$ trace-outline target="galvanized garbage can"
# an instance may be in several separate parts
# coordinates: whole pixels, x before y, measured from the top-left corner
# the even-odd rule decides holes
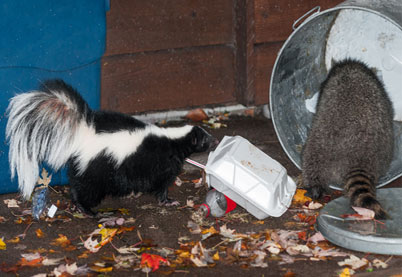
[[[301,151],[314,114],[314,101],[317,97],[320,86],[332,64],[333,60],[340,60],[344,58],[355,58],[363,61],[376,70],[378,75],[382,79],[394,105],[396,117],[394,122],[395,134],[395,152],[394,159],[387,174],[380,179],[379,187],[383,186],[402,175],[402,155],[401,151],[402,137],[402,0],[350,0],[342,3],[333,8],[320,12],[319,7],[313,9],[313,13],[297,27],[284,44],[279,53],[272,74],[270,88],[270,106],[273,123],[280,142],[284,150],[297,167],[301,168]]]

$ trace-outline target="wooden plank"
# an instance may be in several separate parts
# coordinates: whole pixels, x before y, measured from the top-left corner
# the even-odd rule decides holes
[[[256,46],[255,51],[256,68],[255,75],[255,84],[256,88],[255,105],[261,105],[269,103],[269,93],[270,81],[273,68],[279,51],[283,44],[281,41],[276,43],[271,43],[263,44]]]
[[[254,1],[236,0],[235,4],[236,22],[235,20],[236,43],[236,54],[235,58],[236,68],[236,98],[238,102],[244,105],[249,105],[254,104],[255,92],[254,76],[255,72],[254,59],[254,40],[255,36],[254,27]]]
[[[192,107],[216,104],[234,103],[235,78],[234,71],[234,57],[233,50],[229,47],[217,46],[199,48],[185,49],[177,51],[161,51],[154,53],[103,57],[101,105],[102,109],[113,110],[131,114],[145,112],[175,109],[187,109]]]
[[[234,35],[233,20],[233,0],[205,0],[201,1],[193,0],[176,0],[172,1],[160,0],[115,0],[111,2],[111,9],[107,16],[107,39],[106,56],[116,54],[123,54],[174,48],[180,48],[194,46],[214,45],[225,44],[233,44]]]
[[[274,42],[282,41],[286,40],[293,30],[292,26],[295,21],[307,12],[317,6],[321,6],[321,11],[335,6],[344,0],[255,0],[255,24],[256,36],[255,43]]]

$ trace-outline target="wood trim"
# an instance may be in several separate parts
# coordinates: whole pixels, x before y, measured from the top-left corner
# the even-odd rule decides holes
[[[255,35],[254,16],[254,0],[235,0],[235,14],[236,18],[235,23],[235,54],[236,88],[235,95],[238,102],[244,105],[249,105],[254,104],[255,98],[255,85],[254,81],[255,69],[254,46]]]

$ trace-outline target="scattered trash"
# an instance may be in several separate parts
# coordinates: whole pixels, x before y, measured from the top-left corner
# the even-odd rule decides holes
[[[220,217],[230,212],[236,208],[236,203],[222,193],[214,189],[212,189],[207,193],[205,203],[202,204],[199,209],[200,209],[205,217],[207,217],[211,215],[215,217]]]
[[[39,220],[40,217],[44,211],[48,203],[48,192],[49,184],[51,180],[52,175],[48,176],[48,172],[43,167],[41,175],[42,177],[38,180],[37,184],[39,185],[35,190],[32,197],[32,214],[34,218],[34,219]],[[49,213],[52,214],[52,211]]]
[[[221,204],[216,204],[218,199],[224,199],[216,192],[210,192],[214,194],[213,198],[207,198],[207,202],[211,200],[212,208],[208,203],[200,208],[207,217],[210,213],[214,216],[221,216],[230,211],[226,211],[227,208],[233,208],[232,203],[240,205],[253,215],[259,219],[263,219],[269,216],[280,217],[289,207],[296,189],[296,185],[292,178],[288,176],[285,168],[249,142],[245,139],[239,136],[231,137],[225,136],[215,150],[209,154],[208,161],[206,166],[190,159],[186,159],[187,162],[200,168],[206,171],[207,184],[223,194],[226,200],[229,199],[231,204],[225,207],[226,203],[222,200]],[[311,203],[308,209],[317,209],[323,206],[319,203]],[[302,198],[310,200],[310,198]]]
[[[244,208],[258,219],[263,219],[269,216],[279,217],[287,210],[290,205],[293,195],[296,189],[296,185],[292,179],[287,175],[286,169],[248,141],[240,136],[231,137],[225,136],[215,150],[209,154],[208,161],[205,170],[208,185],[223,193]]]

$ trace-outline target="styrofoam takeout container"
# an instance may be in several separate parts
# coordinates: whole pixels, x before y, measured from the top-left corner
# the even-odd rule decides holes
[[[209,154],[208,161],[205,169],[206,173],[206,178],[208,185],[223,193],[244,208],[258,219],[263,219],[269,216],[279,217],[287,210],[290,204],[296,188],[295,182],[287,175],[287,171],[283,166],[253,145],[247,140],[239,136],[225,136],[215,150]]]

